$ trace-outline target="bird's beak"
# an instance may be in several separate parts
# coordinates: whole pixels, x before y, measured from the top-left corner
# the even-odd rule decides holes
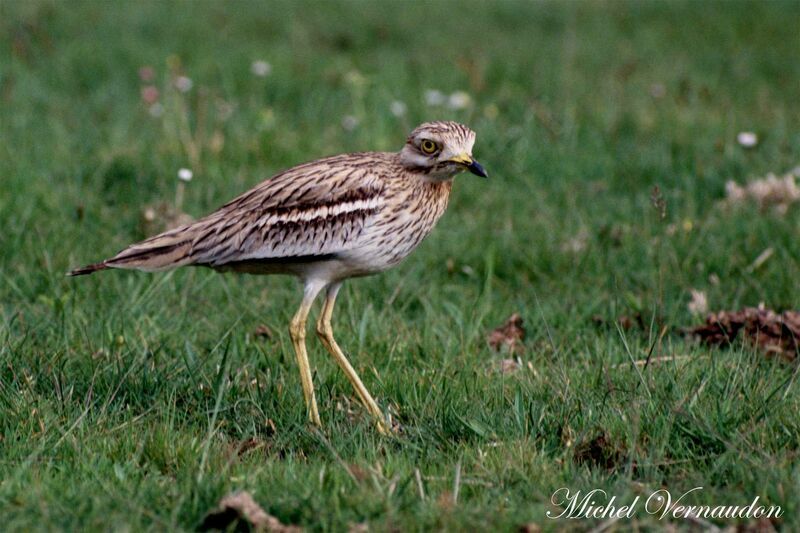
[[[488,178],[488,174],[482,165],[475,160],[468,154],[464,153],[454,157],[449,160],[455,163],[460,164],[465,166],[467,170],[476,175],[481,177]]]

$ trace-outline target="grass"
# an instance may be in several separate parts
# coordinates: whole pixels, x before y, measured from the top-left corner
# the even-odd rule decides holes
[[[317,530],[340,530],[365,522],[373,530],[513,529],[532,522],[545,529],[593,528],[604,520],[554,521],[546,517],[554,490],[603,488],[623,502],[665,487],[675,496],[701,485],[692,504],[746,505],[756,497],[785,511],[778,523],[788,530],[800,528],[800,392],[796,366],[765,357],[744,343],[723,351],[697,346],[680,329],[698,322],[687,309],[690,288],[706,291],[712,310],[764,303],[776,309],[797,308],[800,297],[800,217],[796,208],[781,216],[750,207],[723,210],[724,184],[795,167],[800,153],[800,64],[797,60],[797,2],[781,3],[231,3],[189,2],[69,3],[38,1],[0,4],[0,434],[0,512],[5,530],[193,530],[226,493],[245,488],[280,521]],[[345,284],[335,323],[339,340],[381,405],[395,414],[405,431],[390,440],[376,434],[344,377],[314,338],[310,347],[324,431],[306,426],[303,399],[286,326],[299,300],[299,286],[291,279],[225,276],[193,269],[155,275],[119,272],[67,280],[67,269],[103,258],[144,235],[143,207],[173,200],[180,167],[194,171],[182,208],[198,217],[284,167],[335,152],[397,149],[417,122],[442,118],[463,121],[479,132],[475,152],[492,179],[458,178],[449,211],[420,249],[393,272]],[[520,371],[503,376],[494,370],[502,357],[486,345],[486,334],[515,311],[523,316],[528,332]],[[427,89],[468,92],[473,102],[463,111],[425,104]],[[153,66],[162,114],[154,117],[142,100],[138,68]],[[616,528],[698,525],[639,513]],[[737,145],[736,134],[754,130],[761,140],[754,150]],[[192,90],[182,94],[170,82],[179,73],[192,78]],[[644,327],[618,328],[615,319],[639,314]],[[249,72],[257,58],[272,63],[266,79]],[[667,205],[664,218],[650,199],[656,185]],[[775,252],[762,266],[748,268],[767,247]],[[389,112],[394,100],[408,104],[405,116]],[[264,323],[275,333],[269,340],[253,334]],[[636,367],[649,353],[667,362]],[[350,132],[342,128],[345,115],[359,122]]]

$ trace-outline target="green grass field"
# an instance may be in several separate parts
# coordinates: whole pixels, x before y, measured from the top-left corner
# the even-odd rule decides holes
[[[637,513],[632,519],[549,520],[553,491],[604,489],[624,502],[666,487],[676,496],[701,485],[687,500],[696,505],[747,505],[755,498],[784,510],[775,527],[800,530],[800,387],[797,364],[782,362],[741,343],[727,349],[706,348],[685,337],[681,329],[702,321],[687,309],[691,288],[706,292],[711,311],[759,304],[780,310],[800,307],[800,208],[781,215],[749,205],[724,208],[725,183],[788,171],[800,163],[800,6],[797,2],[519,3],[253,3],[165,2],[85,3],[12,0],[0,3],[0,489],[2,530],[193,530],[229,491],[246,490],[281,522],[316,530],[344,530],[364,523],[372,530],[516,529],[525,524],[552,529],[704,528],[710,524]],[[194,171],[183,196],[183,211],[198,217],[281,169],[331,153],[398,149],[417,122],[456,119],[477,131],[475,153],[492,178],[458,177],[448,212],[432,235],[403,265],[383,275],[347,282],[339,301],[335,326],[340,342],[378,401],[403,427],[393,439],[378,436],[345,378],[312,334],[308,342],[324,430],[309,428],[287,325],[301,298],[294,279],[220,275],[204,269],[158,274],[112,271],[85,278],[65,278],[68,269],[109,256],[149,231],[142,219],[146,207],[175,201],[178,168]],[[528,330],[516,372],[497,372],[504,357],[487,346],[486,335],[517,311]],[[757,132],[759,143],[749,150],[736,142],[739,131]],[[470,97],[459,110],[447,104],[456,90]],[[259,59],[272,66],[266,78],[250,71]],[[710,520],[715,526],[753,525],[752,520]],[[192,79],[188,92],[174,88],[178,75]],[[639,317],[629,329],[615,325],[621,316]],[[430,103],[432,89],[445,94],[445,104]],[[273,331],[271,339],[254,334],[264,324]],[[152,67],[153,81],[139,79],[144,66]],[[770,247],[771,258],[754,263]]]

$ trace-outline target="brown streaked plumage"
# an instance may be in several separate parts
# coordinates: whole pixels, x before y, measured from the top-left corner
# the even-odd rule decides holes
[[[344,371],[364,405],[376,419],[380,430],[385,433],[386,427],[382,413],[335,341],[330,322],[337,293],[344,279],[379,272],[398,264],[427,236],[446,208],[454,176],[465,169],[485,178],[486,172],[471,156],[475,135],[468,127],[454,122],[430,122],[421,125],[413,131],[400,153],[369,152],[338,155],[299,165],[278,174],[238,197],[204,218],[130,246],[109,259],[71,271],[69,275],[83,275],[110,268],[160,271],[182,266],[205,266],[221,271],[234,271],[258,274],[289,274],[299,277],[304,284],[304,298],[289,327],[297,357],[309,416],[313,423],[320,424],[305,344],[306,321],[311,304],[324,288],[327,296],[316,329],[324,345]]]

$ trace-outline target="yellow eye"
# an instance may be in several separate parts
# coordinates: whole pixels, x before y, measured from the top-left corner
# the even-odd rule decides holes
[[[438,147],[435,142],[427,139],[421,141],[420,147],[421,151],[426,154],[430,155],[437,151]]]

